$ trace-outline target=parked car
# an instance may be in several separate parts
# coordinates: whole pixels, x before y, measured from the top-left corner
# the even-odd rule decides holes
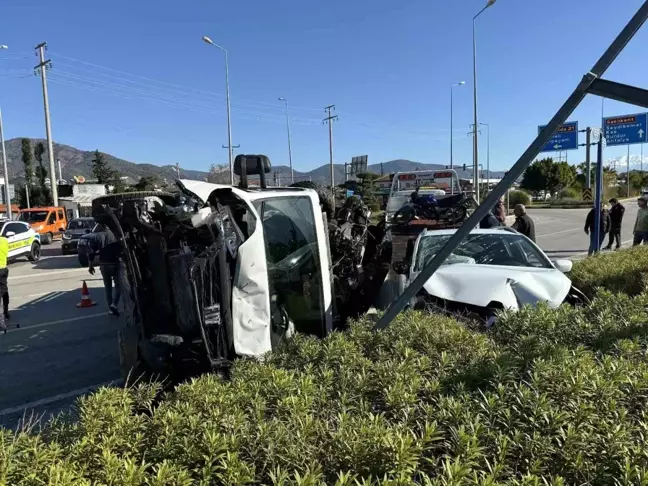
[[[436,310],[457,314],[479,316],[489,325],[494,324],[497,311],[504,309],[516,310],[526,304],[535,305],[540,302],[545,302],[552,307],[557,307],[563,303],[582,304],[588,300],[581,292],[574,288],[571,281],[565,274],[572,270],[571,260],[556,260],[552,262],[536,244],[523,235],[510,228],[504,228],[474,229],[427,282],[411,304],[415,308],[431,307]],[[394,264],[394,270],[401,275],[401,285],[406,286],[415,279],[425,266],[447,242],[456,229],[430,231],[424,230],[415,240],[411,240],[405,260]]]
[[[64,255],[77,253],[77,249],[79,240],[82,236],[91,232],[96,224],[93,218],[89,217],[75,218],[69,222],[66,229],[62,237],[62,254]]]
[[[67,225],[67,219],[65,209],[61,207],[35,207],[21,210],[17,220],[28,223],[37,233],[41,235],[42,244],[51,244],[55,237],[62,235]]]
[[[0,220],[0,235],[7,238],[9,246],[8,260],[14,260],[19,257],[26,256],[30,261],[35,262],[40,259],[41,251],[41,246],[40,237],[27,223],[16,221],[4,220]]]

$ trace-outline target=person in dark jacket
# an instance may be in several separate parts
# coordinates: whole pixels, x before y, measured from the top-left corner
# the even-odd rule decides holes
[[[112,231],[104,225],[98,225],[97,230],[91,234],[91,238],[89,242],[90,249],[88,270],[91,275],[95,275],[95,259],[98,254],[99,260],[100,271],[102,275],[107,303],[109,307],[109,314],[119,316],[117,307],[121,296],[120,269],[121,269],[120,263],[121,247]]]
[[[499,227],[500,223],[496,217],[492,212],[488,212],[480,222],[479,227],[482,229],[492,228]]]
[[[626,208],[615,198],[611,198],[609,202],[611,206],[610,212],[610,222],[611,222],[609,234],[609,241],[606,249],[610,250],[612,248],[613,242],[616,242],[615,250],[621,248],[621,227],[624,214]]]
[[[506,213],[502,199],[501,197],[494,206],[491,211],[499,223],[499,225],[505,225],[506,217]]]
[[[525,206],[521,204],[517,204],[514,209],[514,214],[516,218],[515,222],[513,223],[512,228],[524,235],[534,242],[535,242],[535,229],[533,220],[527,215]]]
[[[588,256],[591,256],[597,249],[595,238],[594,223],[595,208],[594,208],[588,213],[585,224],[584,230],[590,237],[590,243],[588,251]],[[606,205],[602,205],[600,215],[600,226],[598,248],[600,248],[605,238],[605,235],[610,231],[611,223],[610,215]]]

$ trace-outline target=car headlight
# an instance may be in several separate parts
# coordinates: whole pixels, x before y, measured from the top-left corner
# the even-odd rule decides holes
[[[72,235],[64,233],[62,237],[63,239],[68,240],[72,238]]]

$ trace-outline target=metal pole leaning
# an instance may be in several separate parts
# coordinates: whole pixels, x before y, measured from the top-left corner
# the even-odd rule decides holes
[[[541,149],[550,139],[555,131],[562,125],[586,96],[592,83],[604,73],[635,34],[648,18],[648,0],[646,0],[636,13],[590,71],[584,76],[575,89],[544,129],[540,133],[500,182],[464,223],[451,237],[444,247],[437,253],[430,263],[425,266],[421,272],[399,297],[394,301],[376,324],[373,330],[379,330],[387,327],[406,306],[435,272],[486,214],[499,198],[506,193],[511,186],[521,175]]]

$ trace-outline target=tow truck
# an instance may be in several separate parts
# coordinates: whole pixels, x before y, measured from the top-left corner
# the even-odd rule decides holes
[[[443,225],[435,220],[420,219],[412,221],[406,225],[395,224],[394,217],[400,209],[409,204],[412,193],[419,187],[419,194],[432,194],[439,199],[450,198],[462,193],[457,172],[451,168],[443,170],[407,171],[394,174],[385,211],[385,221],[390,232],[392,240],[392,249],[394,261],[401,261],[406,255],[408,241],[413,239],[425,229],[429,230],[438,229],[450,229],[459,227],[461,223],[449,225]],[[476,207],[476,202],[472,205]]]

